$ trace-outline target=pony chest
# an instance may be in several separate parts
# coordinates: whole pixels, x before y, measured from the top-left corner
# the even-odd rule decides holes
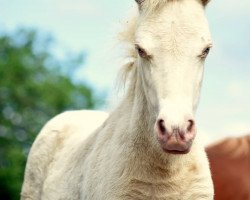
[[[127,188],[126,194],[123,195],[124,199],[128,200],[132,199],[145,200],[172,200],[170,199],[176,200],[181,199],[179,190],[180,192],[181,187],[176,184],[172,182],[166,182],[162,181],[154,182],[150,182],[134,179],[132,179],[129,183],[128,187]]]

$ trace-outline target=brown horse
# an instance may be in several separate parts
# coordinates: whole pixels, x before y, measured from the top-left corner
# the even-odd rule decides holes
[[[250,200],[250,135],[245,136],[237,138],[229,138],[207,147],[206,151],[211,164],[212,177],[213,179],[215,190],[215,200]]]

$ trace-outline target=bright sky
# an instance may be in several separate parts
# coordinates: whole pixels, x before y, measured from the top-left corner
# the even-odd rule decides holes
[[[115,34],[119,29],[120,23],[129,15],[129,11],[134,4],[132,0],[123,1],[111,0],[93,0],[89,1],[85,0],[16,0],[0,0],[0,32],[7,30],[12,30],[23,26],[36,28],[45,32],[51,33],[56,39],[62,48],[77,51],[85,50],[88,53],[87,60],[83,69],[79,73],[76,78],[88,80],[98,91],[107,90],[112,90],[119,64],[121,51],[115,46]],[[199,132],[203,133],[210,140],[212,140],[226,136],[250,133],[250,0],[244,0],[239,1],[231,0],[222,0],[218,1],[212,0],[207,9],[207,14],[214,42],[214,47],[207,60],[201,100],[197,115]]]

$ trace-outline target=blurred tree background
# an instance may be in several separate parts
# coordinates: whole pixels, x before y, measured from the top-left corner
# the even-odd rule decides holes
[[[55,44],[51,38],[47,37],[43,37],[33,30],[22,29],[11,33],[1,34],[0,39],[0,199],[7,200],[15,200],[20,199],[20,193],[26,160],[30,148],[37,134],[45,123],[51,118],[57,114],[66,110],[81,109],[93,109],[102,103],[93,95],[93,89],[86,83],[78,83],[71,78],[77,70],[84,63],[84,54],[68,55],[66,60],[58,58],[51,50]]]

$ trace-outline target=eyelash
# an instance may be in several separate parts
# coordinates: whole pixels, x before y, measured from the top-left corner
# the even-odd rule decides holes
[[[145,58],[149,57],[148,56],[147,52],[142,48],[138,45],[135,45],[135,47],[137,51],[140,56],[140,57]]]
[[[208,55],[210,51],[211,47],[206,47],[203,51],[200,57],[202,58],[206,58]]]

